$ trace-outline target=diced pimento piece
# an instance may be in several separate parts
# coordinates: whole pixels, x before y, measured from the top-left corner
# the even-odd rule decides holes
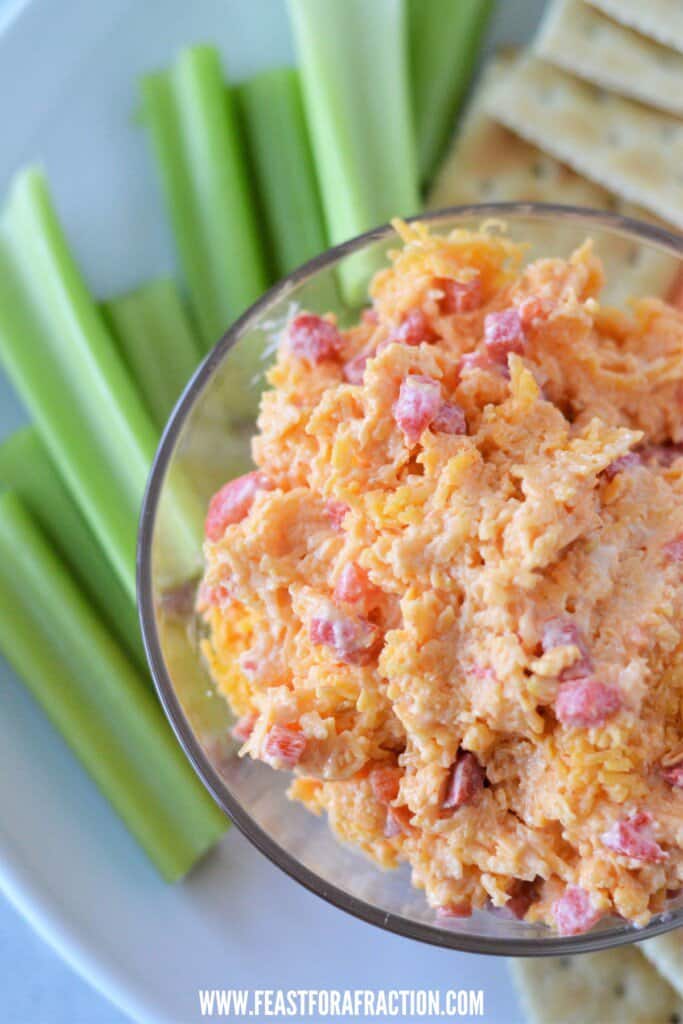
[[[532,904],[537,901],[538,895],[536,881],[532,881],[517,879],[512,886],[509,897],[505,905],[506,909],[510,911],[516,919],[523,920]]]
[[[592,672],[593,666],[588,645],[582,632],[571,618],[564,616],[558,616],[547,620],[543,624],[542,638],[541,642],[544,653],[561,646],[574,646],[578,648],[580,656],[572,665],[568,666],[561,672],[560,677],[562,681],[586,677]]]
[[[683,534],[680,534],[670,540],[665,544],[663,549],[666,556],[671,562],[679,562],[683,561]]]
[[[387,339],[386,344],[396,343],[411,346],[417,346],[424,342],[431,344],[438,340],[438,335],[432,327],[423,311],[418,308],[408,313],[399,325],[392,329]]]
[[[480,277],[476,275],[465,282],[460,282],[450,278],[436,278],[433,285],[444,293],[439,303],[439,310],[444,315],[463,314],[476,311],[481,307],[483,300],[483,291]]]
[[[303,313],[296,316],[290,323],[288,329],[288,337],[289,347],[292,354],[314,366],[326,361],[338,359],[343,343],[343,338],[335,325],[321,317],[311,313]]]
[[[439,410],[430,425],[431,430],[441,433],[456,435],[467,434],[467,423],[464,411],[461,406],[453,402],[443,402]]]
[[[445,904],[436,908],[436,914],[437,918],[445,920],[470,918],[472,911],[471,904],[465,901],[457,903],[451,903]]]
[[[459,360],[458,371],[460,376],[471,371],[476,369],[489,370],[498,370],[502,367],[494,360],[489,352],[485,350],[477,350],[464,354]]]
[[[475,795],[484,787],[485,771],[473,753],[464,751],[460,751],[454,763],[451,767],[441,808],[445,810],[455,810],[471,802]]]
[[[325,503],[325,510],[330,519],[332,525],[335,530],[341,530],[343,525],[343,521],[349,509],[348,505],[342,502],[332,499],[328,499]]]
[[[642,457],[636,452],[630,452],[616,459],[603,470],[602,476],[609,481],[619,474],[626,472],[642,464]]]
[[[368,361],[373,354],[369,352],[361,352],[352,359],[345,363],[343,370],[343,376],[346,381],[353,385],[359,385],[363,383],[365,370]]]
[[[577,885],[568,885],[563,894],[552,905],[552,912],[559,935],[570,936],[584,933],[596,924],[602,915],[593,905],[589,893]]]
[[[487,349],[493,358],[501,362],[506,362],[509,353],[522,354],[525,348],[526,339],[520,315],[517,309],[511,308],[503,311],[488,314],[484,320],[484,342]]]
[[[571,727],[584,728],[602,726],[608,718],[619,710],[622,704],[621,694],[616,688],[603,683],[592,677],[579,678],[562,683],[559,688],[555,703],[555,713],[561,724]]]
[[[352,665],[365,665],[369,663],[376,652],[380,636],[379,628],[374,624],[361,617],[350,618],[337,614],[333,616],[321,616],[312,618],[310,625],[310,637],[312,644],[330,647],[339,661]]]
[[[251,712],[239,717],[231,730],[231,736],[241,743],[245,743],[250,737],[252,733],[258,717],[257,712]]]
[[[262,490],[269,490],[273,487],[267,477],[261,471],[252,471],[225,484],[211,499],[205,522],[205,534],[208,539],[215,542],[221,539],[227,526],[241,522],[248,514],[258,492]]]
[[[344,565],[336,584],[334,594],[335,600],[341,603],[352,604],[359,604],[368,601],[376,593],[376,589],[370,581],[366,571],[354,562],[349,562]]]
[[[306,747],[306,737],[300,732],[286,725],[280,725],[276,723],[270,728],[263,744],[262,753],[262,759],[276,769],[292,769],[298,764],[302,757]]]
[[[389,804],[398,796],[402,774],[400,769],[396,766],[392,765],[381,765],[372,770],[369,776],[369,780],[373,795],[378,802],[385,804]]]
[[[683,788],[683,762],[675,765],[663,768],[662,767],[661,775],[664,780],[675,788]]]
[[[432,378],[420,375],[411,375],[402,382],[393,411],[395,421],[403,433],[408,444],[415,444],[436,416],[442,406],[441,388],[440,383]]]
[[[646,863],[660,863],[667,859],[668,855],[655,840],[652,827],[653,819],[649,812],[639,811],[626,818],[615,822],[601,837],[602,843],[608,848],[624,856]]]

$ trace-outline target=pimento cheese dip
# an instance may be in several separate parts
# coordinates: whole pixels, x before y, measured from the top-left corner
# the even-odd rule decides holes
[[[603,271],[588,241],[568,259],[542,259],[523,268],[522,249],[491,228],[439,237],[399,224],[404,246],[371,284],[371,306],[351,330],[304,311],[291,319],[270,373],[252,446],[256,471],[226,484],[211,501],[206,522],[206,571],[198,603],[209,629],[204,649],[213,677],[238,718],[234,731],[244,754],[295,774],[289,793],[386,869],[405,861],[438,916],[459,918],[487,905],[569,935],[584,932],[609,913],[642,927],[683,883],[683,666],[683,314],[656,297],[635,299],[628,313],[600,305]]]

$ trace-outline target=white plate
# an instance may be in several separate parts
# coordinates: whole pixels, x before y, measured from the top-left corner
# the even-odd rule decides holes
[[[185,1023],[199,1019],[197,987],[274,988],[484,988],[487,1022],[517,1024],[523,1019],[502,961],[430,948],[374,929],[325,904],[279,872],[232,829],[216,852],[180,887],[163,885],[92,784],[4,663],[0,663],[0,883],[6,895],[74,968],[136,1020]],[[0,42],[0,187],[24,162],[38,159],[46,166],[60,212],[94,290],[104,296],[172,266],[172,249],[142,135],[134,123],[135,79],[143,71],[167,62],[179,46],[194,40],[218,44],[234,77],[292,59],[283,0],[96,0],[61,0],[51,3],[17,3],[6,15]],[[495,35],[499,39],[528,37],[543,2],[506,2],[500,9]],[[21,423],[24,417],[5,380],[0,375],[0,436]]]

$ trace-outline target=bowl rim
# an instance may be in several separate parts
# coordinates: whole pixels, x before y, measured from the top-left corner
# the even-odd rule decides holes
[[[158,505],[164,481],[180,433],[194,405],[225,356],[254,320],[294,287],[330,265],[372,243],[390,238],[396,232],[392,224],[384,224],[323,252],[275,284],[235,321],[197,368],[178,401],[166,425],[151,467],[140,515],[137,550],[137,589],[139,618],[145,650],[158,697],[182,749],[209,793],[240,831],[271,862],[311,892],[344,911],[379,928],[432,945],[460,951],[501,956],[554,956],[602,950],[663,934],[679,925],[683,911],[674,911],[639,930],[628,924],[571,937],[549,934],[548,938],[501,938],[458,932],[405,918],[353,896],[326,881],[291,855],[264,831],[229,791],[205,754],[184,713],[166,668],[156,622],[152,582],[152,541]],[[556,219],[612,231],[666,250],[683,261],[683,237],[655,224],[649,224],[621,214],[576,206],[529,202],[499,202],[448,207],[407,218],[403,222],[437,224],[458,218],[487,220]]]

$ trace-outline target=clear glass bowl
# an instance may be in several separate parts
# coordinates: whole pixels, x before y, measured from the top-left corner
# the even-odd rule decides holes
[[[201,628],[189,611],[194,584],[179,589],[177,550],[172,517],[163,510],[176,499],[179,477],[184,491],[194,491],[198,530],[201,513],[220,484],[250,468],[249,448],[264,374],[284,325],[297,307],[320,313],[333,309],[342,322],[353,322],[359,311],[341,303],[338,271],[353,264],[352,273],[368,276],[398,240],[392,228],[387,225],[325,253],[275,286],[228,331],[193,377],[169,421],[152,470],[141,519],[138,559],[139,608],[146,647],[157,690],[179,741],[210,793],[255,846],[301,884],[340,908],[382,928],[441,946],[487,954],[522,955],[563,954],[604,948],[665,932],[683,923],[683,901],[679,901],[639,932],[619,919],[606,920],[587,935],[561,939],[543,926],[528,925],[483,911],[466,920],[440,923],[420,892],[411,887],[407,868],[384,873],[357,851],[338,843],[326,824],[284,796],[290,778],[250,759],[236,757],[237,745],[230,735],[231,715],[225,701],[215,692],[199,652]],[[637,291],[663,294],[681,271],[683,240],[663,230],[613,215],[572,208],[523,204],[496,204],[447,210],[419,218],[437,232],[457,227],[477,228],[488,218],[504,222],[511,238],[529,243],[527,257],[566,255],[589,235],[609,268],[606,299],[622,305],[637,274]]]

